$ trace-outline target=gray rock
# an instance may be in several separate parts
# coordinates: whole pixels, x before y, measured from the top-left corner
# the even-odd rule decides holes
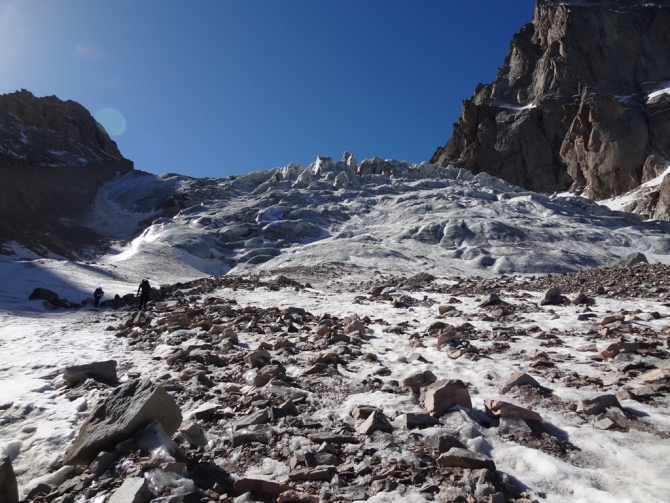
[[[390,432],[393,431],[393,427],[386,416],[381,412],[376,410],[370,414],[366,420],[358,427],[358,431],[362,434],[369,435],[376,431]]]
[[[294,481],[330,481],[336,472],[336,468],[332,466],[320,466],[322,467],[293,470],[289,475],[289,480]]]
[[[152,499],[153,497],[144,479],[140,477],[131,477],[126,479],[120,487],[114,492],[109,500],[109,503],[145,503]]]
[[[73,386],[77,384],[86,377],[89,377],[107,384],[114,384],[118,382],[117,371],[117,362],[114,360],[94,362],[88,364],[75,366],[67,366],[63,374],[63,378],[69,386]]]
[[[494,471],[496,470],[495,464],[492,459],[482,454],[455,447],[450,449],[449,451],[440,455],[437,460],[438,465],[444,467],[457,467],[473,469],[480,469],[485,468]]]
[[[352,443],[360,443],[353,435],[333,433],[327,432],[322,432],[309,435],[309,439],[313,442],[320,444],[324,442],[335,444]]]
[[[116,444],[131,437],[141,428],[156,420],[160,422],[168,435],[175,434],[182,421],[181,409],[162,386],[153,383],[146,378],[131,381],[116,389],[101,403],[95,406],[80,429],[77,436],[65,455],[62,463],[67,465],[90,464],[101,450],[112,450]]]
[[[96,457],[89,467],[90,471],[98,476],[103,474],[115,459],[117,455],[111,452],[101,451]]]
[[[560,303],[562,296],[561,291],[558,287],[553,287],[546,290],[540,302],[540,306],[549,305],[554,305]]]
[[[413,374],[403,379],[403,385],[410,388],[414,393],[419,393],[420,388],[431,384],[435,382],[438,378],[429,370],[425,370],[425,371]]]
[[[267,350],[261,349],[248,354],[244,358],[248,364],[250,368],[261,368],[270,363],[271,355]]]
[[[596,415],[602,413],[609,407],[616,407],[621,409],[621,405],[615,395],[611,394],[605,394],[592,399],[585,399],[579,400],[576,411],[588,415]]]
[[[423,405],[427,412],[434,417],[439,417],[443,415],[453,406],[458,405],[471,409],[472,405],[471,399],[466,385],[461,380],[440,380],[427,387],[423,398]]]
[[[264,444],[268,444],[268,440],[266,436],[262,433],[256,432],[252,432],[245,430],[241,430],[243,431],[238,431],[233,434],[233,440],[232,438],[233,447],[237,447],[245,444],[255,442]]]
[[[516,416],[512,416],[508,417],[501,417],[498,429],[498,432],[501,434],[519,433],[524,434],[531,434],[532,431],[524,419],[520,417]]]
[[[268,423],[269,419],[269,412],[267,408],[262,410],[248,415],[242,418],[235,422],[234,429],[236,431],[249,426],[254,425],[264,424]]]
[[[501,390],[501,393],[504,394],[510,391],[514,387],[524,385],[531,385],[540,388],[540,384],[531,376],[524,372],[516,372],[510,376]]]
[[[0,461],[0,502],[7,503],[19,503],[19,496],[17,480],[9,457],[6,457]]]
[[[427,445],[437,450],[442,453],[447,452],[454,447],[466,449],[466,447],[458,438],[453,435],[445,433],[440,434],[427,436],[424,441]]]
[[[499,297],[496,293],[492,293],[485,295],[482,299],[479,305],[479,307],[484,307],[494,305],[498,305],[502,303],[501,299]]]
[[[421,413],[406,413],[401,416],[402,423],[404,428],[409,429],[418,428],[422,428],[439,424],[439,420],[438,420],[429,414]]]
[[[608,267],[616,268],[620,268],[631,267],[634,265],[642,263],[648,264],[648,261],[646,257],[643,253],[637,252],[623,257],[610,263]]]
[[[271,481],[260,479],[242,478],[234,481],[234,488],[236,493],[241,494],[251,492],[263,497],[270,498],[276,498],[282,493],[290,489],[290,486]]]

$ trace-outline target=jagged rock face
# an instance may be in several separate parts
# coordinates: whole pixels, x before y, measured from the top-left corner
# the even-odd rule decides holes
[[[571,190],[595,199],[603,199],[624,193],[659,175],[670,161],[670,2],[664,0],[652,2],[607,0],[587,2],[562,2],[538,0],[532,23],[526,25],[514,36],[509,53],[493,84],[479,85],[473,97],[464,101],[462,115],[454,125],[452,137],[443,148],[438,148],[431,160],[443,166],[451,163],[477,173],[486,172],[528,189],[544,192]]]
[[[15,168],[95,166],[118,162],[132,166],[129,161],[123,158],[116,144],[83,106],[73,101],[63,101],[54,96],[39,98],[24,90],[9,94],[0,95],[0,168]]]
[[[133,163],[122,156],[116,144],[83,106],[71,101],[62,101],[54,96],[39,98],[26,91],[0,95],[0,170],[3,180],[0,190],[0,243],[16,240],[39,253],[44,246],[68,257],[73,248],[94,243],[97,239],[96,232],[76,225],[77,220],[92,202],[100,186],[115,177],[133,170]]]

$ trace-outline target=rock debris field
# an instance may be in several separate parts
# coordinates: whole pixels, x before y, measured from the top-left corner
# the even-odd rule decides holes
[[[44,406],[17,400],[0,403],[0,441],[5,459],[0,466],[0,501],[90,503],[267,502],[427,501],[480,503],[667,501],[670,436],[669,390],[670,368],[670,267],[659,264],[597,269],[561,275],[442,278],[425,273],[405,278],[379,272],[366,281],[349,281],[352,266],[326,264],[285,270],[281,273],[212,277],[164,286],[155,291],[146,312],[118,305],[97,311],[57,309],[44,318],[47,325],[66,315],[108,344],[90,360],[37,368],[54,409],[76,403],[77,411],[65,426]],[[37,435],[39,424],[54,423],[52,436]],[[121,358],[102,358],[105,348]],[[42,443],[52,446],[39,455]]]

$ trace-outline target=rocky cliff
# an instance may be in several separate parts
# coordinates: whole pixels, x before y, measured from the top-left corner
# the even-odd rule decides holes
[[[522,27],[512,40],[510,50],[493,84],[478,85],[473,97],[463,102],[462,115],[454,125],[452,136],[444,147],[438,148],[430,161],[444,166],[451,163],[477,173],[486,172],[528,189],[543,192],[570,190],[594,199],[603,199],[622,194],[661,174],[670,163],[670,0],[634,1],[629,0],[571,1],[538,0],[532,22]],[[659,201],[645,217],[670,219],[666,191],[656,195]]]
[[[96,232],[79,226],[77,222],[82,213],[92,202],[100,185],[119,175],[133,170],[133,163],[122,156],[116,144],[85,108],[72,101],[62,101],[54,96],[39,98],[26,90],[0,96],[0,170],[3,182],[0,186],[0,243],[17,241],[39,252],[45,248],[67,255],[72,249],[97,242]]]

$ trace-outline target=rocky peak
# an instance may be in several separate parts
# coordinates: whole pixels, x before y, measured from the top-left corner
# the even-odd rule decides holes
[[[0,96],[0,170],[4,182],[0,186],[0,243],[17,241],[39,253],[46,253],[47,248],[62,255],[71,256],[71,250],[97,242],[98,238],[95,231],[79,227],[77,223],[91,205],[101,185],[119,175],[133,170],[133,163],[122,156],[116,144],[83,106],[73,101],[63,101],[54,96],[40,98],[25,90]]]
[[[0,95],[0,167],[5,168],[65,167],[102,165],[112,162],[118,162],[126,165],[132,170],[132,162],[122,156],[116,144],[83,106],[73,101],[63,101],[54,96],[38,98],[28,91],[22,90],[10,94]]]
[[[472,99],[464,100],[462,115],[454,125],[452,137],[444,147],[438,148],[431,160],[443,166],[451,163],[477,173],[486,172],[528,189],[544,192],[571,190],[594,199],[603,199],[624,193],[661,174],[670,162],[670,1],[653,2],[609,0],[572,1],[538,0],[532,22],[522,27],[512,40],[509,52],[493,84],[479,84]]]

